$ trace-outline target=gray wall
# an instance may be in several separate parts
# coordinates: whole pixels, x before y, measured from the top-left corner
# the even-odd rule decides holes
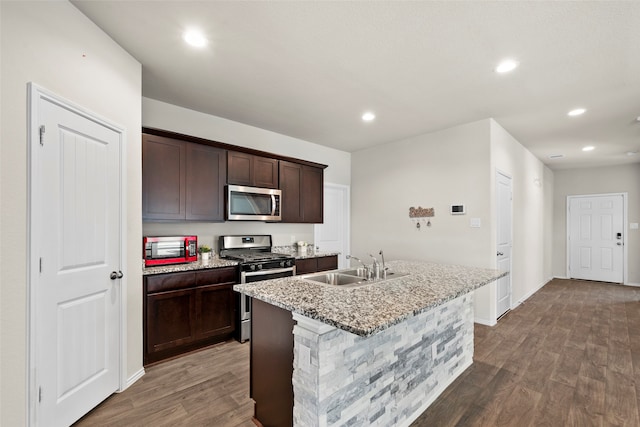
[[[352,239],[351,246],[353,255],[369,260],[368,253],[376,254],[382,248],[389,259],[428,260],[449,263],[460,263],[472,266],[492,267],[494,258],[489,256],[491,239],[490,206],[490,164],[489,120],[484,120],[367,149],[352,154]],[[409,207],[419,207],[435,209],[435,216],[430,219],[432,226],[417,229],[409,216]],[[467,215],[450,216],[449,205],[466,203]],[[473,217],[481,218],[482,228],[471,228],[468,221]]]
[[[552,208],[554,173],[496,122],[491,120],[492,170],[498,170],[512,177],[512,189],[513,193],[512,210],[513,219],[512,228],[512,268],[511,273],[512,295],[512,308],[529,297],[552,278],[551,259],[552,259],[553,213]],[[493,198],[495,199],[495,181],[491,187],[494,192]],[[491,236],[495,243],[496,234]],[[492,215],[494,222],[497,215]]]
[[[566,198],[570,195],[581,195],[611,193],[628,193],[628,223],[640,223],[640,164],[634,164],[606,167],[562,170],[555,171],[554,205],[553,275],[557,277],[566,277],[566,268],[567,264],[566,253],[567,248],[566,243],[567,234],[566,227]],[[629,224],[626,224],[626,242],[628,253],[628,282],[634,284],[640,284],[640,230],[629,230]]]
[[[413,259],[491,268],[496,268],[495,173],[499,170],[512,176],[513,198],[512,307],[529,297],[552,277],[551,264],[553,172],[546,167],[492,118],[359,151],[352,154],[352,254],[368,260],[368,255],[383,249],[388,259]],[[476,322],[491,323],[495,320],[495,284],[476,290],[475,309]],[[412,207],[435,208],[435,217],[431,219],[431,227],[423,227],[417,231],[407,212]],[[450,216],[449,205],[460,203],[466,204],[467,215]],[[470,218],[480,218],[481,228],[470,228]]]
[[[31,2],[1,2],[1,131],[1,172],[0,279],[0,302],[1,390],[0,426],[26,426],[27,406],[27,287],[27,154],[27,82],[33,82],[122,126],[126,132],[125,148],[127,160],[126,184],[127,222],[127,275],[125,279],[127,299],[127,376],[131,377],[142,369],[142,308],[140,256],[141,227],[141,65],[67,1]]]

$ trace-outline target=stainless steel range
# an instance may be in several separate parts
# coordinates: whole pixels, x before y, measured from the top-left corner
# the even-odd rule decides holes
[[[220,236],[219,243],[220,257],[239,261],[241,283],[249,283],[258,281],[291,276],[295,275],[295,258],[291,255],[272,252],[272,235],[233,235],[231,236]],[[251,322],[251,298],[244,294],[240,294],[239,303],[239,341],[244,342],[250,338]]]

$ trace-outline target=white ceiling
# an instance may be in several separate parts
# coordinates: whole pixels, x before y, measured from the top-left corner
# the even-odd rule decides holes
[[[626,152],[640,150],[640,57],[640,1],[565,2],[523,2],[286,1],[123,1],[76,0],[72,3],[143,64],[143,95],[152,98],[350,152],[379,144],[491,117],[552,169],[640,162],[640,154],[630,157]],[[200,51],[185,45],[180,34],[190,26],[202,28],[210,44]],[[506,76],[492,71],[501,59],[516,58],[521,66]],[[375,122],[363,123],[359,117],[368,109],[377,114]],[[566,112],[579,106],[589,110],[580,117],[568,117]],[[587,144],[597,148],[587,154],[580,150]],[[548,159],[552,154],[565,154],[563,159]]]

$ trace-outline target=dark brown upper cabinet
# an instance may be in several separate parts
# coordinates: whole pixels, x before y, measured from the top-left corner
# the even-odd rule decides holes
[[[259,156],[241,152],[228,151],[227,158],[227,180],[228,184],[249,186],[267,188],[278,188],[278,165],[279,161],[276,159]]]
[[[169,220],[224,221],[224,189],[226,174],[226,151],[218,148],[155,135],[143,134],[142,149],[143,166],[142,171],[142,220]]]
[[[186,218],[186,142],[158,136],[142,134],[142,213],[143,219],[160,220],[178,220]]]
[[[323,223],[323,168],[314,167],[285,161],[280,161],[280,188],[282,191],[282,222],[295,223]]]
[[[186,212],[186,220],[214,221],[224,221],[224,188],[226,177],[226,151],[224,150],[203,145],[187,143],[187,175],[186,198],[187,205]]]

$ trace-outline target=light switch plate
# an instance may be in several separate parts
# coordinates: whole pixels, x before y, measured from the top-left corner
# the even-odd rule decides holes
[[[481,226],[481,219],[479,218],[471,218],[470,221],[470,227],[475,228],[480,228]]]
[[[630,229],[635,230],[639,228],[639,224],[637,223],[630,223]]]

